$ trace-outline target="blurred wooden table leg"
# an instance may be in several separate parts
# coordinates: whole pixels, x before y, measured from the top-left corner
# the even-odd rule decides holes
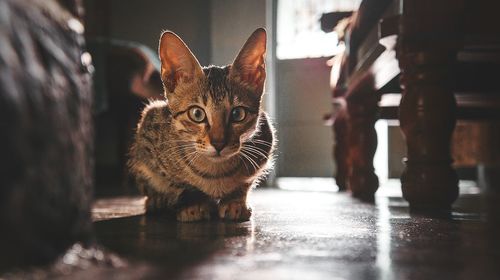
[[[377,136],[374,125],[376,121],[378,97],[373,87],[373,79],[369,74],[359,80],[349,91],[346,98],[348,117],[348,134],[347,141],[349,148],[348,162],[349,164],[348,187],[354,197],[360,198],[365,201],[373,201],[375,192],[378,188],[379,184],[378,178],[374,171],[373,160],[377,145]]]
[[[455,171],[451,166],[450,142],[456,119],[456,102],[452,90],[453,72],[457,51],[460,45],[462,1],[453,1],[409,0],[405,0],[400,25],[400,35],[398,39],[398,57],[402,74],[401,83],[404,89],[399,112],[400,125],[406,140],[407,152],[406,167],[401,178],[404,198],[409,202],[412,209],[426,208],[435,209],[448,209],[458,196],[458,179]]]

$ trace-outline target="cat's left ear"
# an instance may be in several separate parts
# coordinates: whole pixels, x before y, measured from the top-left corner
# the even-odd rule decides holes
[[[161,35],[159,47],[159,54],[161,62],[161,77],[167,93],[172,93],[181,85],[190,83],[203,76],[203,71],[198,61],[186,44],[174,32],[166,31]]]
[[[230,74],[230,78],[235,80],[241,83],[245,86],[253,90],[258,94],[261,95],[263,91],[264,83],[266,76],[265,64],[266,42],[266,29],[260,28],[253,32],[242,48],[231,66]]]

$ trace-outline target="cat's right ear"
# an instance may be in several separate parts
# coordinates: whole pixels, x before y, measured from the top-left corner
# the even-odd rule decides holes
[[[159,46],[159,55],[161,62],[161,77],[167,93],[172,93],[181,85],[193,82],[196,79],[203,76],[203,70],[196,58],[184,42],[174,33],[170,31],[165,31],[161,36]]]

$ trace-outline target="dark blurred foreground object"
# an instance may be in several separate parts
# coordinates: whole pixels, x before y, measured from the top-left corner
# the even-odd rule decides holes
[[[353,12],[351,11],[341,11],[337,12],[333,12],[327,13],[322,14],[321,18],[320,19],[321,30],[325,32],[329,32],[333,31],[340,21],[346,18],[348,18],[352,16]]]
[[[90,207],[93,180],[92,169],[91,99],[90,56],[82,52],[83,36],[83,26],[68,11],[52,0],[0,0],[0,129],[2,133],[0,143],[0,270],[21,266],[48,263],[61,254],[76,241],[88,242],[91,232]]]
[[[96,192],[98,196],[132,191],[136,192],[136,188],[125,188],[127,184],[126,158],[131,141],[142,111],[148,100],[163,99],[163,86],[160,76],[160,63],[156,52],[143,45],[133,42],[96,38],[87,40],[88,49],[92,56],[95,69],[94,80],[95,97],[94,102],[95,126]]]
[[[498,80],[500,73],[500,22],[497,12],[500,7],[499,1],[448,0],[444,1],[420,0],[363,0],[359,9],[352,17],[347,29],[345,39],[346,50],[342,57],[335,60],[331,82],[335,103],[340,104],[333,122],[336,140],[335,155],[338,165],[337,182],[341,188],[351,189],[356,196],[372,195],[377,186],[373,177],[373,154],[359,147],[377,147],[376,139],[373,128],[376,118],[399,119],[407,148],[406,166],[401,178],[403,195],[413,210],[434,211],[449,210],[458,195],[458,175],[452,166],[451,141],[457,119],[491,124],[491,139],[497,139],[500,116],[500,84]],[[480,165],[499,169],[500,150],[497,142],[491,145],[480,145],[482,157],[475,161]],[[470,149],[473,137],[469,128],[465,133],[454,133],[467,141],[455,142],[455,146]],[[370,90],[359,86],[368,76],[373,82]],[[353,135],[360,141],[354,142],[350,140]]]

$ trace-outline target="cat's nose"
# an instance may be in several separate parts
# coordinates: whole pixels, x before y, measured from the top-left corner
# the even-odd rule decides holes
[[[218,141],[216,142],[211,142],[211,144],[215,149],[218,152],[216,153],[220,153],[223,150],[226,145],[226,142],[224,141]]]

